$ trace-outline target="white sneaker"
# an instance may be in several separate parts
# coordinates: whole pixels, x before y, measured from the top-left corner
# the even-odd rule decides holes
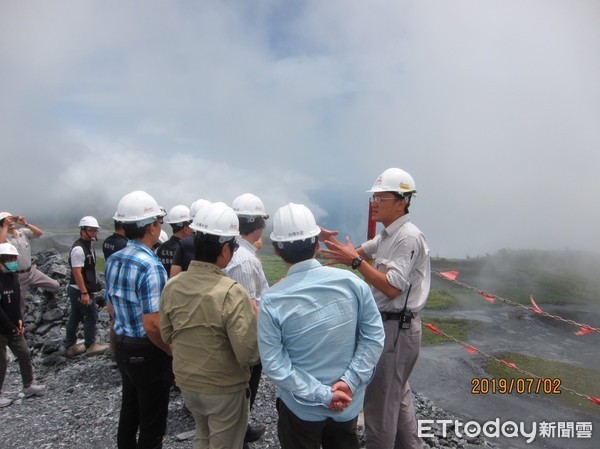
[[[12,400],[2,396],[0,396],[0,408],[6,407],[10,405],[12,402]]]
[[[41,385],[33,384],[28,387],[23,389],[23,393],[25,397],[40,396],[44,395],[46,391],[46,389],[45,385]]]

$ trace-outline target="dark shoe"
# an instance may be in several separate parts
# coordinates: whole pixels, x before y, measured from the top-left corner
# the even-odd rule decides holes
[[[266,430],[266,426],[261,424],[256,424],[252,427],[249,423],[247,429],[245,436],[244,442],[254,442],[262,437]]]

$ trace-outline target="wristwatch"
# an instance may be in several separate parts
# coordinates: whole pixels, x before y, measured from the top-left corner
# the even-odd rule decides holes
[[[359,268],[364,259],[359,256],[360,257],[354,258],[351,264],[352,269],[355,270]]]

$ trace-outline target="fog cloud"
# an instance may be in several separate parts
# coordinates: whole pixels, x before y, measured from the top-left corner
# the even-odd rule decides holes
[[[290,201],[307,203],[324,223],[344,229],[357,241],[365,237],[368,189],[381,171],[395,165],[413,174],[419,191],[410,213],[427,236],[433,255],[456,257],[493,252],[500,248],[581,249],[600,251],[600,240],[595,235],[600,216],[595,204],[598,192],[596,169],[600,164],[600,5],[594,1],[509,1],[489,3],[468,0],[394,2],[390,1],[264,1],[149,2],[145,6],[113,1],[4,2],[0,8],[0,85],[4,94],[0,107],[0,142],[3,158],[3,185],[0,209],[36,217],[69,220],[90,213],[109,221],[120,197],[132,190],[145,189],[167,208],[199,198],[229,202],[240,193],[253,192],[262,198],[270,212]]]

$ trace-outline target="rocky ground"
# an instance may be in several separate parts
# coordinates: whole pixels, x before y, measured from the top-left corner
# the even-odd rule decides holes
[[[62,346],[65,324],[68,313],[68,302],[63,288],[57,298],[49,299],[39,292],[33,292],[27,307],[26,327],[29,344],[32,350],[36,381],[47,386],[47,394],[41,397],[22,398],[18,363],[10,362],[3,392],[14,400],[13,404],[0,410],[0,448],[29,448],[48,449],[53,448],[106,449],[115,447],[115,438],[120,407],[120,376],[116,369],[111,368],[109,356],[90,357],[82,356],[74,360],[65,359]],[[251,417],[251,421],[266,424],[267,431],[261,440],[251,444],[253,448],[279,448],[276,432],[275,387],[264,376]],[[192,448],[190,432],[194,427],[193,419],[185,410],[180,393],[172,391],[169,409],[168,429],[164,441],[164,448]],[[481,438],[461,439],[450,432],[444,437],[439,430],[435,430],[435,437],[425,439],[428,446],[434,448],[469,448],[496,447]],[[67,281],[68,270],[64,258],[52,250],[37,254],[39,268],[61,282],[64,287]],[[416,394],[415,402],[419,418],[437,420],[454,418],[423,396]],[[107,341],[108,319],[106,313],[102,311],[99,327],[100,340]]]

